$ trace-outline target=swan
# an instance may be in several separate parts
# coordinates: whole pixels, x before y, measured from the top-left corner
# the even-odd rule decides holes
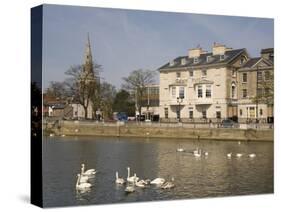
[[[252,158],[256,157],[256,154],[254,153],[252,153],[248,155],[251,159]]]
[[[193,154],[198,154],[199,152],[199,150],[197,146],[196,150],[193,151]]]
[[[163,189],[170,189],[174,187],[175,187],[174,180],[173,176],[171,180],[171,181],[166,182],[160,187]]]
[[[127,167],[128,173],[127,178],[127,182],[132,183],[134,183],[139,179],[136,175],[135,173],[133,177],[132,175],[130,178],[130,167]]]
[[[134,192],[135,190],[134,186],[128,186],[125,188],[125,192],[130,193]]]
[[[232,156],[232,152],[230,153],[228,153],[227,156],[229,158],[233,157]]]
[[[116,181],[115,179],[116,184],[124,184],[125,182],[126,181],[122,178],[119,178],[118,176],[118,172],[116,172]]]
[[[201,148],[199,151],[194,153],[194,156],[197,157],[201,157],[201,151],[202,153]]]
[[[76,189],[81,190],[85,189],[89,189],[92,185],[89,183],[82,183],[80,182],[81,178],[81,176],[79,173],[77,176]]]
[[[243,154],[242,153],[238,153],[235,155],[239,158],[242,157]]]
[[[147,180],[143,180],[145,185],[149,185],[151,181],[150,179],[145,179]]]
[[[150,184],[161,185],[165,182],[165,179],[163,178],[157,178],[153,180],[150,182]]]
[[[182,148],[177,148],[177,152],[184,152],[186,150]]]
[[[94,169],[90,169],[86,171],[85,170],[85,164],[81,164],[81,175],[86,176],[91,176],[96,174],[96,170]]]
[[[135,184],[135,186],[139,187],[144,188],[145,186],[146,185],[144,180],[139,180],[141,181],[137,181]]]
[[[89,179],[89,177],[88,176],[84,176],[80,174],[80,178],[79,182],[82,183],[87,183]]]

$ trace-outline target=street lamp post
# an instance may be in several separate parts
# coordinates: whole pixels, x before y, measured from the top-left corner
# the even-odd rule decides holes
[[[147,98],[148,96],[147,101],[147,114],[145,115],[147,115],[146,119],[149,120],[150,120],[149,112],[150,100],[149,95],[150,95],[149,91],[149,87],[147,87]]]
[[[257,66],[257,77],[256,81],[257,79],[256,84],[256,126],[257,128],[258,120],[258,112],[259,114],[258,107],[258,98],[261,98],[257,95],[260,95],[258,93],[259,79],[258,74],[259,76],[258,72],[259,74],[259,66]]]
[[[181,122],[180,115],[180,108],[181,110],[180,105],[183,101],[183,98],[177,97],[177,102],[179,107],[178,110],[178,116],[179,122]]]

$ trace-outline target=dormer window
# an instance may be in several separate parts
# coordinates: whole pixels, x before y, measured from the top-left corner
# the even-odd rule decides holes
[[[211,56],[210,55],[206,57],[206,62],[210,62],[211,60]]]
[[[225,55],[223,54],[224,55],[220,55],[220,61],[221,61],[225,59]]]
[[[183,58],[181,60],[181,65],[186,65],[186,60],[187,59]]]
[[[198,57],[194,57],[193,63],[196,64],[199,62],[199,58]]]

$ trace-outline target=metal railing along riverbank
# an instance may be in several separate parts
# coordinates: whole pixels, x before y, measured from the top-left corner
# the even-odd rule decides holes
[[[213,123],[215,122],[207,123],[182,123],[184,122],[172,123],[150,122],[135,121],[121,122],[120,121],[116,122],[108,122],[89,120],[70,121],[68,120],[45,120],[43,124],[44,128],[50,128],[55,127],[55,128],[70,124],[73,125],[73,124],[79,126],[102,126],[106,127],[107,126],[112,127],[117,126],[115,127],[122,126],[134,126],[160,128],[191,128],[198,129],[202,128],[206,129],[211,128],[221,128],[226,129],[224,128],[233,129],[273,129],[274,125],[273,124],[265,123],[234,123],[233,125],[229,126],[225,126],[221,123]]]

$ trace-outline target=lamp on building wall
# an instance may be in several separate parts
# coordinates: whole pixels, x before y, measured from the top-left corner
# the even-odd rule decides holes
[[[183,98],[179,97],[177,97],[178,109],[178,116],[179,122],[181,122],[180,115],[180,109],[181,109],[180,105],[183,101]]]

